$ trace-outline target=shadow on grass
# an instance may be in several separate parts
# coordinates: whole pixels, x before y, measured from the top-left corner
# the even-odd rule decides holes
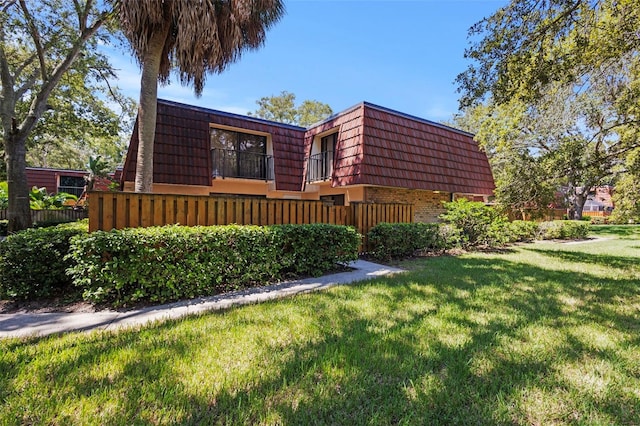
[[[626,239],[630,238],[635,239],[640,238],[640,225],[597,225],[590,228],[591,235],[592,234],[600,236],[607,235],[614,235],[622,239]]]
[[[594,264],[627,270],[637,268],[637,266],[640,261],[640,257],[610,255],[606,254],[596,254],[579,251],[568,251],[544,249],[540,249],[529,247],[524,247],[523,250],[542,254],[548,256],[557,258],[569,262]]]
[[[0,420],[19,419],[29,422],[79,422],[65,407],[91,403],[87,419],[106,424],[129,424],[135,422],[186,424],[486,424],[587,423],[632,424],[640,415],[638,398],[614,382],[601,395],[581,388],[561,374],[563,364],[582,365],[585,358],[609,364],[640,343],[638,313],[619,306],[637,295],[638,281],[621,279],[609,282],[587,273],[568,274],[494,256],[485,258],[449,257],[426,259],[423,268],[407,274],[282,301],[153,326],[139,331],[56,338],[5,344],[12,354],[0,356],[0,397],[8,409]],[[258,340],[261,349],[244,368],[255,371],[248,380],[232,375],[209,378],[200,352],[212,347],[233,356],[234,344],[223,339],[220,330],[202,325],[221,321],[233,313],[236,326],[247,327],[246,339]],[[574,331],[587,325],[625,335],[623,341],[598,348]],[[254,328],[287,337],[301,320],[316,332],[290,341],[274,342],[248,330]],[[614,366],[633,389],[640,365]],[[55,362],[43,366],[40,360],[46,353],[56,353]],[[279,314],[284,305],[295,314],[289,319]],[[187,380],[199,380],[197,389],[184,385]],[[196,372],[194,377],[184,377],[184,366]],[[541,404],[526,398],[539,392]],[[266,318],[252,316],[256,311],[266,312]],[[47,395],[35,395],[37,389],[49,391]]]

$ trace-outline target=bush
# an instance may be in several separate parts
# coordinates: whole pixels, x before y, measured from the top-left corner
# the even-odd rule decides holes
[[[565,221],[557,220],[555,221],[551,221],[543,222],[539,224],[538,238],[543,240],[556,239],[583,239],[587,237],[590,229],[590,223],[582,221]]]
[[[412,256],[416,251],[421,250],[429,251],[436,250],[442,250],[446,248],[445,241],[440,235],[440,228],[438,224],[416,223],[380,223],[369,230],[368,239],[370,250],[370,255],[376,259],[381,260],[388,260],[394,258],[402,258]]]
[[[357,257],[358,235],[353,229],[332,225],[291,225],[267,227],[230,225],[228,226],[192,227],[171,226],[94,232],[74,239],[70,256],[76,264],[69,271],[75,284],[84,289],[84,299],[95,302],[105,302],[118,306],[141,301],[163,302],[199,296],[206,296],[257,285],[282,278],[285,273],[323,272],[334,267],[335,262],[353,260]]]
[[[535,222],[519,220],[515,220],[510,222],[507,228],[509,242],[526,242],[534,240],[538,233],[539,224]]]
[[[474,202],[464,199],[460,199],[453,202],[444,203],[447,212],[441,215],[440,218],[460,231],[461,235],[461,245],[466,248],[484,245],[487,246],[499,246],[508,242],[508,232],[506,232],[508,225],[508,221],[506,217],[500,214],[494,209],[479,202]]]
[[[276,235],[275,239],[280,255],[279,260],[284,274],[318,276],[334,268],[339,263],[357,260],[359,246],[361,241],[361,237],[354,228],[325,224],[310,224],[308,225],[277,225],[269,227]]]
[[[66,269],[73,266],[73,259],[64,258],[69,251],[71,237],[87,234],[88,230],[88,220],[65,224],[49,228],[29,229],[8,236],[4,241],[0,242],[0,297],[23,300],[36,298],[62,295],[73,288],[72,281],[65,273]]]

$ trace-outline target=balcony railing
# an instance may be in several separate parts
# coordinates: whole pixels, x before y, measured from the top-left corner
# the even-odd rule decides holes
[[[211,152],[213,168],[212,177],[225,177],[236,178],[264,180],[266,181],[274,179],[273,174],[273,157],[265,154],[223,149],[212,149]]]
[[[58,186],[57,192],[59,193],[62,192],[74,195],[78,197],[80,197],[84,191],[84,187],[66,186]]]
[[[312,155],[308,158],[307,167],[307,183],[311,182],[328,180],[331,178],[333,171],[333,151],[326,151]]]

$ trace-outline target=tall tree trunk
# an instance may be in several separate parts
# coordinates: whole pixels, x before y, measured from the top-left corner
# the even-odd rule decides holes
[[[142,62],[142,70],[140,100],[138,111],[138,146],[136,166],[135,184],[134,188],[135,192],[151,193],[153,189],[153,164],[157,109],[157,91],[159,70],[162,52],[168,32],[168,24],[165,29],[154,33],[149,43],[148,50]]]
[[[9,204],[9,209],[7,210],[8,226],[8,232],[13,233],[28,228],[32,226],[32,222],[29,198],[29,190],[26,175],[26,138],[13,132],[9,132],[5,137],[5,158],[7,169]]]

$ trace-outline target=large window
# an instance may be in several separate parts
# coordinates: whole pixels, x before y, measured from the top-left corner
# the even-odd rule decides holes
[[[86,182],[84,177],[72,176],[60,176],[59,179],[58,193],[63,192],[75,195],[79,197],[83,193]]]
[[[213,177],[234,177],[256,179],[270,179],[270,163],[271,157],[266,155],[266,149],[267,141],[265,136],[258,135],[223,129],[211,128],[211,148],[213,164]]]
[[[329,135],[325,136],[320,139],[320,152],[314,154],[309,157],[308,164],[307,181],[309,182],[327,180],[331,178],[333,171],[333,162],[337,139],[337,132]]]

